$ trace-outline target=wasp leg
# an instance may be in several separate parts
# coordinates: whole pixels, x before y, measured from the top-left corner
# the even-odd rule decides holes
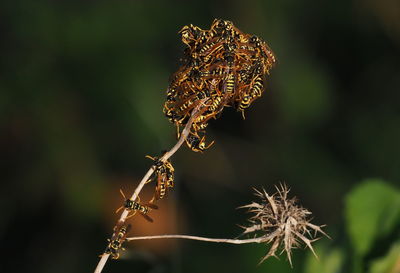
[[[152,160],[155,161],[158,159],[155,157],[153,157],[149,155],[147,155],[144,157]]]
[[[122,209],[125,207],[123,206],[120,207],[114,212],[117,213]]]
[[[209,145],[204,148],[205,150],[210,148],[215,142],[214,139]]]
[[[176,123],[177,137],[178,140],[180,137],[180,127],[178,123]]]
[[[126,218],[126,220],[132,217],[136,214],[136,211],[133,211],[131,215],[128,214]]]

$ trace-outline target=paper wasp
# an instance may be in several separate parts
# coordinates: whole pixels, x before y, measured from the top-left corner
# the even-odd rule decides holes
[[[210,31],[210,38],[215,37],[217,36],[226,39],[230,37],[234,37],[235,33],[235,31],[232,22],[230,21],[219,19],[215,19],[213,23],[212,24]]]
[[[205,136],[204,136],[201,138],[199,137],[197,133],[190,133],[186,139],[187,146],[195,152],[202,152],[211,147],[214,143],[214,141],[213,141],[208,145],[206,145],[205,140]]]
[[[179,32],[180,36],[181,34],[181,39],[183,43],[184,43],[190,48],[196,43],[204,39],[204,31],[198,27],[191,24],[188,26],[184,26]]]
[[[242,111],[243,114],[244,109],[248,108],[250,106],[251,102],[255,100],[258,97],[260,97],[263,91],[263,80],[261,76],[257,76],[253,79],[252,83],[249,88],[249,93],[245,95],[239,103],[238,106],[238,111]]]
[[[232,73],[228,75],[226,80],[225,85],[224,92],[230,94],[232,94],[234,90],[235,84],[235,78],[233,74]]]
[[[109,238],[108,241],[109,243],[105,250],[105,253],[110,255],[112,259],[118,259],[120,255],[119,250],[124,250],[123,246],[122,245],[126,238],[127,234],[130,230],[132,225],[128,224],[127,226],[123,225],[123,226],[119,228],[118,232],[113,236],[111,240]],[[113,229],[117,230],[117,226]]]
[[[131,215],[127,215],[127,219],[134,216],[137,212],[144,217],[147,221],[152,222],[153,222],[153,220],[148,214],[151,208],[152,209],[158,209],[158,207],[152,203],[140,204],[140,199],[138,195],[137,200],[138,201],[136,201],[126,198],[122,190],[120,190],[120,192],[124,199],[125,200],[124,205],[117,209],[116,213],[122,209],[126,209],[130,211]]]
[[[154,161],[155,171],[155,177],[157,178],[156,185],[155,194],[153,198],[150,202],[151,203],[155,201],[153,200],[159,200],[163,198],[166,194],[168,188],[172,188],[174,185],[174,169],[170,161],[169,160],[163,161],[156,157],[152,157],[148,155],[145,157],[148,158]]]

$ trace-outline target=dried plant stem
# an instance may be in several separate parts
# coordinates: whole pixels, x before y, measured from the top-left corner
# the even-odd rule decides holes
[[[267,240],[263,237],[254,238],[246,239],[234,239],[216,238],[212,238],[196,236],[186,235],[157,235],[153,236],[142,236],[132,237],[126,238],[126,241],[142,240],[163,239],[184,239],[202,241],[218,243],[239,244],[257,243],[261,243],[266,241]]]
[[[190,118],[183,130],[176,144],[159,159],[164,162],[170,158],[181,146],[184,142],[189,134],[192,124],[199,115],[205,110],[204,103],[206,99],[202,99],[197,106],[193,110]],[[135,201],[139,194],[155,170],[154,164],[147,172],[142,179],[136,188],[130,199]],[[110,255],[105,252],[101,257],[99,262],[94,272],[95,273],[101,273]],[[125,209],[122,213],[116,225],[121,225],[125,222],[127,217],[129,213],[129,210]]]

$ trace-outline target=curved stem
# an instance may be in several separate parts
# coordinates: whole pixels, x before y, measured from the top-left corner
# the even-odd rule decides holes
[[[240,244],[257,243],[261,243],[265,241],[265,238],[261,237],[257,238],[245,239],[234,239],[216,238],[212,238],[196,236],[186,235],[156,235],[154,236],[142,236],[132,237],[126,238],[126,241],[143,240],[164,239],[184,239],[202,241],[218,243]]]
[[[170,158],[182,145],[186,139],[190,132],[191,127],[196,118],[204,112],[205,108],[202,108],[206,99],[202,99],[196,107],[192,110],[191,116],[183,130],[176,144],[159,159],[164,162]],[[139,194],[146,183],[154,172],[156,167],[153,164],[144,176],[136,188],[130,199],[132,200],[136,200]],[[103,253],[97,266],[94,273],[101,273],[110,255],[106,253]],[[125,209],[122,213],[117,223],[118,226],[124,224],[129,213],[129,210]]]

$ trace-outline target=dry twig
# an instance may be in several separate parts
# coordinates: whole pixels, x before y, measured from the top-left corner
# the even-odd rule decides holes
[[[242,227],[244,231],[242,235],[251,233],[255,233],[256,237],[248,239],[237,239],[213,238],[185,235],[162,235],[150,236],[128,237],[126,241],[160,239],[184,239],[220,243],[237,244],[260,243],[272,244],[267,253],[260,261],[259,264],[272,256],[277,257],[276,252],[281,247],[281,253],[286,252],[290,265],[292,266],[291,254],[292,249],[297,248],[303,243],[317,256],[312,246],[312,242],[320,239],[315,237],[318,232],[330,238],[321,228],[323,226],[318,226],[310,223],[308,218],[311,212],[297,204],[296,198],[288,199],[287,195],[290,190],[284,185],[280,185],[280,187],[276,187],[277,191],[274,195],[269,195],[263,188],[262,191],[255,189],[255,194],[260,200],[239,208],[247,208],[249,212],[253,214],[249,219],[250,226]],[[314,230],[314,235],[310,233]]]

